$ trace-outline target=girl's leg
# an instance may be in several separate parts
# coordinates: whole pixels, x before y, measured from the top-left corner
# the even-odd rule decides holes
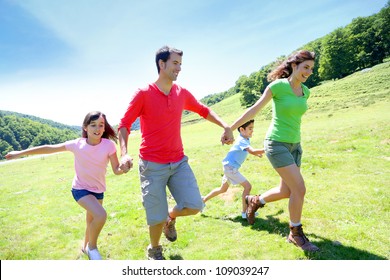
[[[243,213],[246,212],[247,207],[246,200],[246,196],[248,196],[249,195],[252,188],[252,187],[249,181],[245,181],[240,184],[242,185],[244,189],[242,193],[242,211]]]
[[[213,190],[203,198],[203,202],[205,203],[206,202],[212,198],[222,193],[226,192],[229,187],[229,183],[227,181],[223,183],[222,183],[220,187]]]
[[[107,216],[106,212],[102,205],[104,200],[98,200],[92,195],[88,195],[83,197],[78,201],[79,205],[83,207],[87,211],[86,218],[87,225],[86,232],[84,248],[88,242],[88,247],[92,250],[97,248],[97,240],[100,233],[105,223]]]

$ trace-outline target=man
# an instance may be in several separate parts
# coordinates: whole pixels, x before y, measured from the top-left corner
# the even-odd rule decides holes
[[[143,201],[149,228],[150,243],[147,249],[148,259],[163,260],[162,249],[160,238],[163,231],[167,239],[172,242],[178,238],[175,227],[176,218],[181,216],[196,215],[203,207],[203,203],[195,177],[188,163],[188,158],[184,154],[180,131],[181,125],[181,118],[183,110],[193,111],[209,121],[225,129],[225,143],[231,143],[234,139],[231,131],[223,120],[209,108],[197,101],[193,95],[187,90],[174,83],[181,69],[183,51],[165,46],[157,51],[155,59],[159,77],[155,83],[149,84],[146,88],[137,90],[131,99],[126,112],[120,122],[118,135],[121,149],[121,168],[126,172],[133,166],[132,159],[127,153],[127,145],[131,124],[140,116],[140,120],[142,140],[140,145],[139,162],[139,170]],[[166,194],[166,185],[175,200],[176,204],[172,209],[168,210],[168,204]]]

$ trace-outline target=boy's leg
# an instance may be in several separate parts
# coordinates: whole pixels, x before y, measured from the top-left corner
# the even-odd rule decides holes
[[[244,189],[242,193],[242,211],[243,213],[246,212],[247,206],[246,200],[246,196],[248,196],[249,195],[252,188],[251,184],[247,180],[241,183]]]
[[[216,188],[213,190],[203,198],[203,201],[206,202],[212,198],[218,195],[227,191],[229,187],[229,183],[228,180],[224,180],[219,188]]]

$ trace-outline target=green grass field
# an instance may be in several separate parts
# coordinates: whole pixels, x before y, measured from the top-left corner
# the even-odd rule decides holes
[[[363,72],[359,72],[338,81],[330,81],[312,89],[308,113],[303,117],[302,142],[304,151],[302,169],[307,187],[307,191],[302,220],[306,234],[313,243],[320,247],[321,252],[308,254],[285,241],[288,233],[288,200],[271,203],[262,208],[255,224],[251,226],[240,217],[241,187],[230,187],[228,192],[209,201],[204,212],[195,216],[177,219],[178,240],[172,244],[162,237],[166,259],[203,260],[300,260],[304,259],[327,260],[388,260],[390,256],[390,192],[389,188],[390,152],[390,63],[385,63]],[[73,200],[70,191],[73,174],[73,156],[70,152],[54,155],[15,161],[0,165],[0,259],[21,260],[36,259],[73,260],[86,258],[80,251],[85,228],[85,213]],[[108,214],[108,219],[99,239],[99,249],[105,259],[122,260],[144,260],[149,239],[141,197],[136,163],[136,169],[123,176],[115,176],[109,168],[107,179],[108,187],[104,204]],[[189,157],[203,196],[221,183],[222,170],[221,161],[230,147],[221,145],[219,141],[222,129],[191,114],[183,118],[182,134],[186,153]],[[259,159],[250,155],[240,171],[251,181],[253,188],[252,193],[260,193],[277,185],[279,178],[266,158]],[[212,107],[216,112],[230,123],[244,111],[239,104],[239,96],[233,96]],[[270,105],[256,119],[254,136],[251,141],[253,147],[261,147],[264,136],[270,121]],[[140,138],[137,132],[130,137],[129,147],[133,157],[137,158]],[[174,204],[173,199],[169,197],[170,204]]]

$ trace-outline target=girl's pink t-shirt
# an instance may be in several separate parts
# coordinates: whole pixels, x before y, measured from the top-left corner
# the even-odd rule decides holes
[[[75,174],[72,185],[72,189],[85,189],[97,193],[102,193],[106,191],[106,183],[105,179],[109,157],[116,152],[116,147],[115,143],[108,139],[102,137],[102,142],[94,146],[88,144],[85,138],[79,138],[74,140],[68,141],[65,144],[66,149],[70,151],[74,154],[74,160]]]

